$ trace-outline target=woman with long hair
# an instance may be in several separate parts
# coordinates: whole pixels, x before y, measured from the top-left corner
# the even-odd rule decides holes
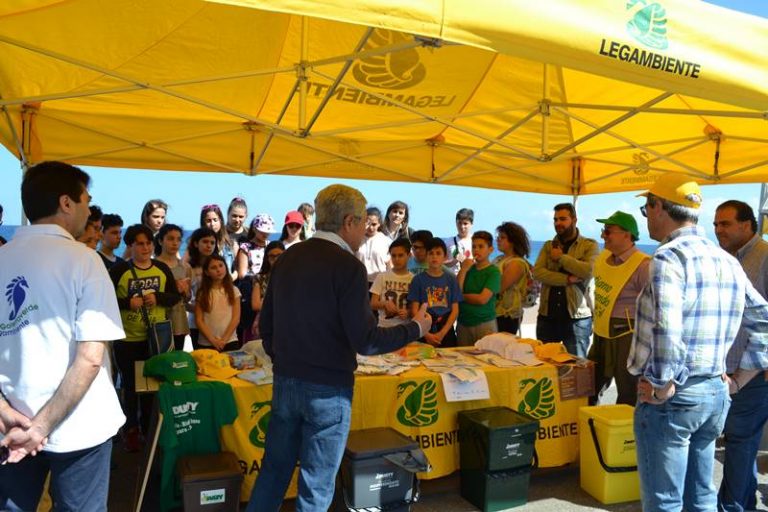
[[[190,285],[191,298],[186,305],[186,309],[188,313],[188,320],[190,328],[190,335],[194,349],[199,348],[198,343],[199,331],[197,327],[195,313],[195,298],[202,279],[203,269],[203,264],[206,259],[215,253],[216,244],[215,239],[215,234],[210,228],[199,228],[192,233],[188,240],[186,255],[187,259],[191,268],[191,287]]]
[[[303,217],[304,221],[303,222],[302,233],[305,239],[312,237],[316,231],[315,226],[315,219],[314,217],[315,211],[314,207],[310,204],[305,202],[300,204],[297,208],[297,211],[301,213]]]
[[[263,305],[263,300],[269,282],[269,278],[273,265],[286,249],[281,241],[272,241],[267,246],[265,250],[265,259],[259,272],[254,278],[253,287],[251,297],[251,308],[255,313],[251,331],[251,339],[260,339],[260,334],[258,325],[259,319],[259,314]]]
[[[503,222],[497,229],[497,247],[503,254],[497,257],[493,262],[499,269],[502,275],[500,291],[497,296],[496,311],[498,330],[501,332],[518,333],[523,313],[522,302],[526,292],[530,265],[527,260],[530,250],[530,241],[527,233],[523,227],[513,222]]]
[[[226,227],[228,235],[233,246],[233,252],[236,254],[237,243],[247,240],[247,229],[245,224],[248,212],[247,204],[244,198],[237,196],[231,200],[227,209],[227,223]]]
[[[205,227],[210,229],[215,233],[216,243],[216,252],[224,258],[230,273],[234,272],[234,262],[236,253],[232,251],[232,247],[226,227],[222,211],[218,205],[214,204],[210,204],[202,206],[200,216],[200,228]],[[235,280],[236,274],[233,278]]]
[[[151,199],[145,203],[140,216],[141,224],[149,228],[153,235],[153,239],[165,223],[168,209],[168,204],[164,201],[160,199]],[[126,247],[122,258],[127,260],[131,258],[132,256],[130,247]]]
[[[395,201],[389,205],[380,227],[380,231],[389,237],[393,241],[399,238],[405,238],[409,240],[414,230],[408,226],[409,218],[409,208],[407,204],[401,201]]]
[[[303,217],[299,211],[291,211],[286,214],[280,240],[286,249],[293,245],[307,239],[302,230],[303,224]]]

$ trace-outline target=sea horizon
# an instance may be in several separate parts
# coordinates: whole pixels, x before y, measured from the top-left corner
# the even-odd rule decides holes
[[[542,247],[547,240],[531,240],[531,251],[528,259],[531,263],[535,262]],[[0,235],[10,241],[19,225],[8,225],[4,224],[0,226]],[[645,244],[639,243],[635,245],[643,252],[650,254],[655,250],[658,244]],[[194,230],[183,230],[182,254],[186,248],[186,243],[187,239]],[[449,246],[453,241],[454,235],[440,236]],[[279,239],[280,233],[270,234],[270,240],[275,240]],[[125,247],[122,243],[115,252],[121,255]],[[494,258],[500,254],[499,250],[495,250],[491,257]],[[599,238],[597,241],[601,249],[603,248],[603,241]]]

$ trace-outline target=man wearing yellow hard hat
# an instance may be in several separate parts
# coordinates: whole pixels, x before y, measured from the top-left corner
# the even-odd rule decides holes
[[[717,510],[717,490],[712,481],[715,441],[722,431],[730,403],[729,390],[735,393],[735,387],[725,375],[725,357],[741,325],[750,332],[750,343],[739,364],[744,380],[768,367],[768,304],[752,287],[738,262],[706,237],[704,229],[697,225],[702,199],[700,187],[690,176],[668,173],[660,177],[644,195],[647,202],[641,207],[651,237],[661,243],[652,256],[649,283],[638,298],[635,331],[628,361],[628,372],[639,376],[638,399],[634,420],[643,509],[652,511]]]

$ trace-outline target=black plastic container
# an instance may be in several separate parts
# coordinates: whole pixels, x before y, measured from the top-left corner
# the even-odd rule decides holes
[[[536,433],[539,427],[539,421],[505,407],[490,407],[481,409],[461,411],[458,415],[460,447],[461,495],[471,503],[485,512],[493,512],[526,504],[532,462],[534,458]]]
[[[366,508],[379,508],[409,510],[410,504],[418,499],[418,481],[416,473],[399,466],[384,457],[398,454],[409,454],[413,452],[420,452],[417,442],[390,428],[376,428],[350,432],[340,470],[341,495],[344,507],[351,510]]]
[[[507,470],[530,465],[533,457],[536,433],[539,427],[539,421],[505,407],[489,407],[489,408],[461,411],[458,416],[460,443],[460,464],[462,469],[481,469],[487,471]]]

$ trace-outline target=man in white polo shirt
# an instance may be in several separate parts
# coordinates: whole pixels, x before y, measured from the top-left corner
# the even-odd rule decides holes
[[[125,420],[109,375],[106,341],[124,338],[115,292],[104,266],[96,252],[75,240],[84,230],[89,214],[89,176],[78,168],[59,162],[45,162],[28,169],[21,186],[22,206],[32,225],[19,228],[12,241],[0,250],[0,282],[5,300],[0,299],[0,410],[0,446],[7,447],[7,464],[0,466],[0,510],[36,510],[46,476],[50,471],[50,490],[56,510],[102,511],[107,509],[112,437]]]

